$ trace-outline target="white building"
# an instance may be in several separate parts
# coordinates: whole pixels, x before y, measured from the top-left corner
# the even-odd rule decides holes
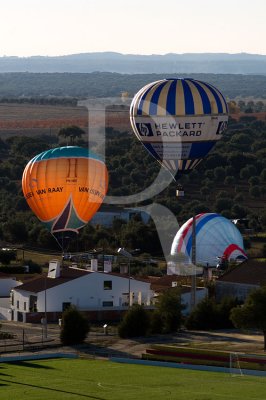
[[[95,272],[77,268],[67,267],[61,269],[58,265],[56,268],[50,269],[47,276],[42,275],[27,282],[16,288],[11,291],[11,319],[16,321],[31,322],[35,321],[39,322],[41,318],[47,315],[48,321],[56,321],[60,317],[62,312],[70,305],[74,305],[81,311],[121,311],[127,309],[129,300],[130,304],[139,303],[149,307],[153,293],[150,288],[150,283],[113,273]]]
[[[148,223],[150,219],[150,215],[145,212],[138,209],[130,208],[124,208],[116,206],[103,206],[93,217],[90,222],[93,225],[102,225],[107,227],[111,227],[115,219],[120,219],[128,222],[134,218],[134,217],[138,217],[142,220],[144,224]]]

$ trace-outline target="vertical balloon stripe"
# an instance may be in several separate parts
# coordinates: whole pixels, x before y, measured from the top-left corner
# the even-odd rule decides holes
[[[210,100],[205,90],[195,81],[193,81],[193,84],[197,89],[200,95],[201,99],[202,100],[198,103],[201,104],[203,107],[203,114],[211,114],[211,105]]]
[[[166,106],[169,89],[171,82],[170,80],[165,80],[162,85],[162,89],[160,95],[158,99],[157,110],[157,115],[160,116],[165,116],[166,114]]]
[[[176,88],[177,84],[176,80],[173,80],[170,85],[168,92],[166,104],[166,115],[173,115],[175,114],[176,104]]]
[[[143,108],[145,99],[149,92],[150,88],[157,84],[157,80],[156,82],[153,82],[147,85],[139,91],[135,97],[136,101],[136,108],[137,109],[133,110],[133,115],[143,115]]]
[[[202,89],[206,94],[209,100],[210,106],[211,111],[210,114],[217,114],[219,113],[218,108],[217,102],[215,97],[214,96],[213,92],[209,89],[209,85],[206,85],[205,83],[198,81],[197,80],[197,84],[199,88],[203,88]]]
[[[182,82],[184,92],[185,106],[185,112],[187,115],[191,115],[195,114],[194,101],[190,88],[188,84],[184,79]]]
[[[210,220],[218,217],[218,214],[206,214],[206,216],[200,220],[200,221],[196,223],[196,235],[197,235],[205,224]],[[189,238],[188,237],[187,246],[187,251],[189,255],[191,254],[192,246],[192,231],[191,234]]]
[[[193,80],[186,79],[186,83],[187,83],[191,91],[193,97],[194,105],[194,110],[196,115],[203,115],[204,113],[202,98]]]
[[[215,99],[218,111],[218,113],[224,113],[227,111],[224,108],[224,102],[222,98],[223,97],[220,97],[216,89],[209,84],[205,83],[204,84],[210,91],[213,95]]]
[[[181,81],[180,78],[177,82],[176,92],[177,90],[176,97],[176,107],[175,114],[178,115],[185,115],[185,108],[184,93],[183,86]]]
[[[142,107],[142,115],[149,115],[150,106],[152,97],[158,86],[159,84],[160,86],[160,82],[156,82],[156,84],[149,88],[146,93],[144,101]]]
[[[219,100],[221,104],[222,111],[221,112],[225,114],[229,113],[228,112],[228,108],[227,103],[224,97],[221,92],[216,89],[215,87],[210,84],[205,84],[208,86],[215,92],[217,97]]]
[[[150,101],[149,114],[151,115],[155,115],[157,114],[158,102],[161,92],[164,87],[166,82],[165,82],[158,84],[152,95]]]
[[[187,243],[188,239],[188,233],[190,229],[191,227],[192,229],[193,218],[189,219],[183,227],[184,227],[184,231],[183,229],[182,234],[180,242],[178,246],[178,251],[180,251],[183,244],[183,243]],[[200,213],[202,214],[199,214],[195,217],[197,221],[200,217],[204,215],[204,213]],[[186,249],[187,251],[187,247],[186,245]],[[189,251],[188,254],[189,256]]]

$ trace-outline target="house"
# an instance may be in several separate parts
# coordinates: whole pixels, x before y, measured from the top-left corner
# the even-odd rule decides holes
[[[149,222],[150,218],[149,214],[141,210],[132,208],[125,208],[117,206],[109,206],[103,205],[100,209],[93,217],[90,222],[93,225],[102,225],[107,227],[111,227],[115,219],[120,219],[126,222],[128,222],[137,216],[143,223],[147,224]]]
[[[61,268],[58,261],[54,261],[54,263],[50,263],[48,274],[39,276],[25,283],[11,291],[11,319],[15,321],[30,322],[40,322],[41,318],[46,316],[48,321],[58,321],[65,309],[71,305],[75,305],[78,310],[90,313],[91,318],[98,320],[104,318],[108,318],[107,313],[110,319],[118,318],[120,312],[128,309],[129,304],[138,303],[149,307],[153,293],[150,288],[150,283],[144,281],[113,273],[106,273],[82,269],[75,267],[67,267]]]
[[[192,292],[190,282],[190,277],[183,277],[179,275],[167,275],[160,277],[150,277],[151,283],[151,288],[154,292],[154,296],[155,298],[161,293],[166,290],[170,290],[175,287],[179,287],[181,292],[181,302],[183,305],[182,315],[187,316],[191,311],[192,301],[191,296],[192,298]],[[197,287],[195,290],[195,306],[208,295],[208,289],[204,287]]]
[[[249,259],[238,265],[232,269],[226,272],[216,280],[216,298],[219,302],[223,297],[235,297],[244,302],[251,290],[256,289],[262,286],[266,285],[266,264],[265,259]]]

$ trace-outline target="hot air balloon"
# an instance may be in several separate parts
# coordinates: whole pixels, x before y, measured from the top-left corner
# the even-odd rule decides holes
[[[218,265],[218,260],[226,260],[230,261],[239,260],[244,261],[247,257],[244,248],[242,235],[237,228],[231,221],[220,215],[215,213],[205,213],[195,216],[195,222],[196,252],[196,264],[213,267]],[[193,218],[191,218],[179,229],[173,241],[171,249],[171,256],[180,255],[178,254],[185,256],[188,260],[192,260],[192,245],[193,223]]]
[[[228,118],[228,109],[225,99],[218,89],[207,83],[192,79],[173,78],[160,80],[149,84],[142,88],[133,98],[130,109],[130,118],[132,127],[135,134],[148,151],[152,154],[159,163],[169,170],[174,178],[179,174],[190,171],[197,166],[213,147],[216,142],[220,139],[227,126]]]
[[[106,167],[104,163],[98,156],[84,148],[73,146],[50,149],[36,156],[27,164],[23,173],[22,182],[22,187],[25,198],[29,206],[39,219],[45,225],[58,241],[62,248],[64,247],[64,240],[78,233],[79,229],[83,227],[93,216],[101,205],[107,191],[108,181],[108,176]]]

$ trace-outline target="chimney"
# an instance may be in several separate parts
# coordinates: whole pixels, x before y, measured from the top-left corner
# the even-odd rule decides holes
[[[60,277],[60,272],[61,264],[59,260],[51,260],[49,263],[48,275],[46,276],[49,278],[56,278]]]

